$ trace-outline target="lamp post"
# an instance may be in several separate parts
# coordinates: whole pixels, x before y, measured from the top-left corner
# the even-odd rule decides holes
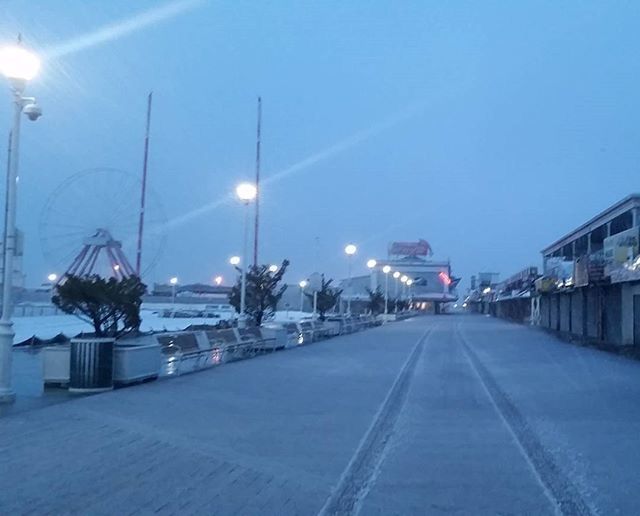
[[[247,182],[242,182],[236,188],[236,194],[245,207],[244,235],[243,240],[243,260],[246,262],[242,268],[241,287],[241,311],[238,325],[244,327],[246,318],[245,316],[246,300],[246,270],[247,256],[248,236],[249,214],[249,208],[250,202],[256,199],[257,193],[257,189],[255,185]]]
[[[372,280],[370,283],[373,291],[377,290],[378,286],[378,282],[377,271],[376,274],[374,270],[378,262],[374,259],[369,259],[367,262],[367,266],[370,270],[372,274]]]
[[[39,57],[23,48],[19,38],[18,45],[0,49],[0,73],[8,79],[13,98],[14,111],[13,118],[13,126],[11,132],[6,185],[5,225],[3,239],[3,274],[2,313],[0,319],[0,403],[15,401],[15,394],[11,386],[11,357],[14,335],[12,319],[12,306],[13,260],[16,248],[16,206],[19,160],[20,117],[23,112],[30,120],[35,121],[41,116],[41,111],[34,98],[23,96],[27,82],[36,75],[40,67]]]
[[[412,291],[411,287],[413,283],[413,281],[412,279],[408,279],[406,283],[408,291],[408,295],[411,305],[413,304]]]
[[[237,269],[241,262],[241,260],[239,256],[233,256],[229,259],[229,263]],[[243,304],[242,291],[241,292],[241,301],[240,314],[242,314],[244,308]],[[241,273],[242,275],[242,271],[241,269]]]
[[[406,289],[405,287],[408,280],[408,276],[404,275],[402,275],[400,279],[400,280],[402,284],[401,297],[403,300],[403,304],[406,297]]]
[[[348,258],[348,278],[349,296],[347,299],[347,312],[350,316],[351,312],[351,298],[353,293],[351,277],[352,275],[351,271],[352,269],[352,259],[353,255],[355,255],[357,251],[357,247],[353,244],[349,244],[345,246],[345,252]]]
[[[385,265],[382,270],[385,275],[385,317],[388,313],[388,282],[389,274],[391,270],[391,268],[389,265]]]
[[[396,281],[394,283],[394,312],[397,313],[397,308],[398,288],[398,279],[400,278],[401,274],[398,270],[393,273],[393,277]]]
[[[303,280],[299,282],[300,292],[300,312],[303,312],[304,302],[304,289],[307,285],[308,284],[306,280]]]
[[[178,283],[178,279],[177,277],[174,277],[170,278],[169,282],[172,288],[172,307],[174,312],[175,312],[176,294],[176,288]]]

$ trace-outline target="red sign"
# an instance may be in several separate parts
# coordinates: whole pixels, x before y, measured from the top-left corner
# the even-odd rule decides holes
[[[440,279],[445,286],[450,286],[452,282],[452,281],[447,273],[443,271],[441,271],[438,276],[439,276]]]
[[[389,255],[412,256],[425,256],[432,255],[433,252],[428,242],[422,239],[416,242],[391,242],[389,249]]]

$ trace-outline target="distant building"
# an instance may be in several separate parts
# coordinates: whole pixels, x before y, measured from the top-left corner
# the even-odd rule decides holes
[[[376,265],[367,276],[354,276],[350,283],[348,279],[340,281],[340,286],[343,290],[343,302],[351,297],[352,302],[362,302],[370,299],[366,289],[387,291],[388,298],[409,300],[417,307],[425,309],[433,309],[437,314],[444,304],[456,301],[459,297],[455,289],[460,279],[453,276],[451,265],[448,260],[435,260],[431,258],[432,252],[431,246],[424,239],[416,242],[392,242],[388,248],[388,257],[376,259]],[[409,286],[402,283],[400,279],[405,274],[413,283]],[[390,266],[389,274],[384,273],[384,266]],[[397,279],[392,276],[395,271],[401,274]]]

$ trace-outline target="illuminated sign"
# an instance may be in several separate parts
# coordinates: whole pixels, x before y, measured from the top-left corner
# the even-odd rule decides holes
[[[389,247],[389,255],[404,256],[428,256],[433,254],[432,248],[426,240],[421,239],[416,242],[392,242]]]

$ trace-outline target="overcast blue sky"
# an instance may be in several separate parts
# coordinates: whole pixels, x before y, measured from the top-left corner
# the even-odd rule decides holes
[[[640,2],[588,2],[272,1],[207,1],[193,3],[174,16],[88,48],[60,53],[61,44],[166,4],[151,1],[7,0],[0,3],[0,40],[11,41],[19,31],[28,45],[51,55],[29,89],[41,102],[46,115],[36,124],[24,123],[18,222],[26,234],[25,267],[28,285],[37,285],[53,267],[42,252],[39,230],[42,208],[60,183],[85,168],[110,167],[140,174],[146,95],[152,88],[155,97],[149,182],[171,222],[164,253],[147,281],[178,275],[182,281],[210,281],[215,274],[232,275],[226,259],[241,249],[242,207],[226,200],[237,182],[253,176],[256,96],[263,95],[263,178],[274,178],[262,189],[262,262],[291,259],[291,282],[319,269],[333,277],[347,274],[343,246],[351,241],[359,245],[360,271],[367,258],[384,256],[389,240],[428,239],[438,258],[451,258],[454,273],[467,279],[479,270],[499,271],[504,276],[540,261],[539,249],[640,186]],[[0,105],[0,144],[5,157],[10,105],[8,91]],[[137,199],[137,192],[123,191],[121,202]],[[181,216],[210,204],[214,206],[186,219]]]

